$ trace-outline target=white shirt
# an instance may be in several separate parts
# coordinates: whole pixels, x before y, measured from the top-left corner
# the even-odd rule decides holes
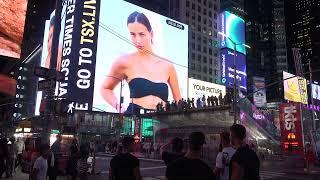
[[[25,147],[24,146],[24,142],[23,141],[19,141],[17,142],[18,154],[22,154],[23,151]]]
[[[223,167],[223,171],[220,175],[220,180],[229,180],[229,165],[232,157],[236,151],[234,148],[230,147],[225,147],[227,148],[223,148],[222,152],[219,152],[216,159],[216,167],[222,169]]]
[[[37,158],[34,164],[33,168],[38,170],[37,176],[37,180],[46,180],[47,172],[48,167],[47,160],[45,159],[41,156]]]

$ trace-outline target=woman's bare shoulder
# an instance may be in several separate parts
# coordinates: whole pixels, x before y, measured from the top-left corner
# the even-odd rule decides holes
[[[122,55],[116,58],[114,62],[114,65],[121,66],[125,66],[125,67],[129,65],[129,64],[132,60],[133,58],[133,54],[125,54],[123,55]]]

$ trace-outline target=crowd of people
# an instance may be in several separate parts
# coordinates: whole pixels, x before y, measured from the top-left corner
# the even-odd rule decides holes
[[[221,142],[220,147],[220,151],[216,159],[215,168],[211,168],[208,164],[201,159],[201,151],[206,141],[205,135],[201,132],[192,132],[189,136],[188,140],[186,141],[178,137],[173,138],[169,143],[165,144],[160,147],[160,152],[162,159],[167,166],[165,176],[167,180],[192,180],[196,179],[207,180],[230,180],[256,180],[260,179],[259,173],[260,161],[255,151],[245,143],[246,131],[244,126],[236,124],[230,127],[230,132],[222,132],[220,135]],[[134,139],[131,137],[125,137],[122,141],[122,150],[117,153],[112,159],[110,163],[109,176],[110,180],[132,179],[137,180],[141,179],[141,174],[139,168],[140,164],[139,159],[130,153],[134,151],[135,147]]]
[[[174,111],[180,111],[190,109],[200,108],[211,107],[216,106],[229,105],[232,103],[232,99],[230,94],[228,93],[224,96],[220,93],[218,97],[214,95],[206,97],[204,94],[202,97],[194,98],[183,99],[183,97],[180,101],[176,102],[174,99],[172,102],[168,101],[165,103],[160,102],[157,106],[157,112]]]

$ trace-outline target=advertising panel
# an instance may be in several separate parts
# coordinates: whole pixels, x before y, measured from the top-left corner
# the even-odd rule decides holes
[[[319,106],[320,106],[320,85],[316,84],[312,84],[312,96],[314,104],[314,105]]]
[[[304,153],[304,147],[302,134],[301,113],[301,109],[299,104],[297,103],[285,103],[280,105],[280,113],[279,113],[281,136],[281,144],[284,154],[298,154],[303,155]]]
[[[256,107],[266,107],[267,103],[266,93],[265,84],[265,78],[261,77],[253,77],[253,90],[254,92],[253,97],[253,101]]]
[[[188,59],[188,26],[140,7],[124,1],[97,1],[85,0],[83,1],[67,1],[67,9],[65,15],[65,26],[61,29],[63,36],[61,66],[57,66],[65,75],[65,79],[58,83],[57,96],[71,100],[76,110],[87,110],[111,112],[122,112],[127,113],[138,112],[142,109],[156,110],[156,105],[162,102],[176,100],[187,97]]]
[[[16,58],[20,58],[22,40],[23,40],[24,29],[26,12],[27,10],[27,6],[28,0],[2,0],[0,3],[0,55],[5,56]]]
[[[283,72],[284,86],[284,99],[295,102],[300,102],[304,104],[308,104],[308,103],[307,84],[306,79],[302,78],[286,72]]]
[[[203,97],[203,96],[208,97],[214,96],[219,97],[219,96],[221,92],[223,98],[226,94],[226,87],[224,86],[208,82],[189,78],[189,82],[188,97],[191,98],[197,99]]]
[[[237,51],[243,53],[241,54],[246,54],[246,50],[244,46],[241,45],[246,43],[245,42],[245,21],[241,18],[238,16],[227,11],[223,11],[225,12],[220,13],[220,32],[221,32],[234,41],[234,43],[239,44],[241,44],[235,48]],[[220,36],[220,46],[221,48],[225,48],[234,49],[234,44],[227,38],[223,36]]]
[[[234,51],[226,48],[220,50],[221,66],[221,75],[222,79],[221,81],[225,86],[233,88],[234,78],[234,59],[233,61],[234,55]],[[237,82],[237,87],[240,87],[240,90],[247,92],[247,83],[246,64],[246,60],[244,55],[240,53],[236,53],[236,68],[237,78],[236,76]]]

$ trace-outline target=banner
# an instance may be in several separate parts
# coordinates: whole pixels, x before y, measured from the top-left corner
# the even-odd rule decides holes
[[[266,107],[267,103],[266,93],[265,84],[265,78],[261,77],[253,77],[253,89],[254,93],[253,95],[253,99],[255,106],[260,107]]]
[[[208,97],[214,96],[219,97],[220,93],[221,94],[223,98],[226,94],[226,87],[224,86],[208,82],[189,78],[189,87],[188,96],[191,100],[191,98],[195,98],[195,99],[203,97],[203,96]]]
[[[308,104],[308,100],[307,87],[306,79],[286,72],[283,72],[284,86],[284,99],[295,102],[300,102],[304,104]]]
[[[303,155],[304,153],[303,137],[301,119],[301,111],[300,104],[298,103],[285,103],[280,105],[280,112],[279,114],[281,134],[281,144],[284,156],[286,154],[290,154]]]

